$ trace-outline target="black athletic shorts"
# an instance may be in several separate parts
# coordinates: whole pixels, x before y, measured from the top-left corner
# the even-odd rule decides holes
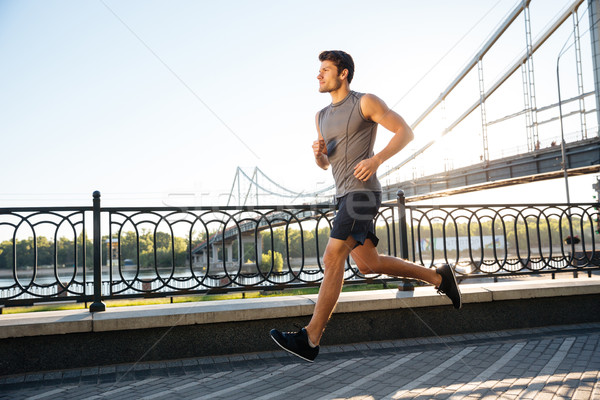
[[[381,192],[351,192],[338,199],[338,210],[335,217],[330,237],[341,240],[346,240],[350,235],[356,240],[358,244],[363,245],[367,238],[371,240],[376,247],[379,240],[375,234],[374,219],[378,212],[381,204]]]

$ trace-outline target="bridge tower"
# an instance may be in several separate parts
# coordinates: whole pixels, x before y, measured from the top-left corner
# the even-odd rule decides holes
[[[593,70],[595,89],[596,111],[598,126],[600,126],[600,0],[588,0],[588,11],[590,22],[589,21],[590,28],[593,64]],[[598,131],[596,134],[600,135]]]

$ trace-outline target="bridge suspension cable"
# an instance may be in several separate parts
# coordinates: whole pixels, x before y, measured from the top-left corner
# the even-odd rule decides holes
[[[236,198],[234,192],[237,183],[238,194],[237,197],[238,201],[238,205],[247,205],[251,196],[250,192],[254,189],[257,202],[260,195],[268,195],[296,200],[317,197],[325,194],[333,190],[335,186],[331,185],[316,191],[309,192],[303,191],[299,192],[289,189],[278,183],[268,176],[260,168],[255,167],[251,178],[239,165],[236,170],[236,174],[230,192],[227,205],[230,205],[231,201]],[[266,185],[259,183],[259,176],[275,187],[278,191],[274,190]],[[246,180],[247,189],[242,197],[242,179]]]
[[[571,15],[583,2],[583,0],[574,0],[558,17],[536,41],[518,58],[494,84],[461,115],[451,124],[444,129],[439,135],[428,142],[404,160],[377,177],[382,178],[387,177],[418,157],[422,154],[441,138],[449,133],[461,122],[465,119],[505,82],[507,81],[520,66],[527,62],[528,58],[539,49],[542,45]],[[461,72],[438,97],[416,120],[410,127],[414,129],[435,109],[436,109],[478,63],[522,12],[528,7],[531,0],[525,0],[517,5],[497,30],[481,48]]]

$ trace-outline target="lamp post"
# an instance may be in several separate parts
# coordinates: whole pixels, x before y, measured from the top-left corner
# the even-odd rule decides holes
[[[564,129],[562,113],[562,105],[560,89],[559,67],[557,61],[557,71],[558,93],[559,119],[560,123],[561,135],[561,162],[563,169],[565,184],[567,203],[570,207],[570,196],[568,178],[567,164],[565,152],[565,148]]]
[[[570,208],[570,196],[568,179],[567,162],[565,150],[564,128],[563,119],[562,106],[562,102],[560,84],[560,58],[564,53],[562,49],[557,58],[557,66],[556,68],[557,80],[558,98],[559,116],[561,136],[561,162],[563,169],[565,184],[566,195],[568,207]]]
[[[569,187],[568,181],[567,160],[565,152],[564,125],[563,121],[562,104],[560,81],[560,61],[561,57],[572,44],[565,49],[566,44],[570,41],[570,36],[565,42],[557,58],[557,65],[556,69],[557,73],[557,86],[558,96],[559,116],[561,135],[561,155],[567,201],[567,218],[569,226],[569,237],[573,237],[573,222],[571,216],[571,207]],[[569,264],[573,263],[575,260],[575,244],[573,240],[570,244],[571,250],[568,260]]]

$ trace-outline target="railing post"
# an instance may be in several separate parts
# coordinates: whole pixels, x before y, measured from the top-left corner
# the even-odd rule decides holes
[[[397,199],[399,215],[399,232],[400,254],[401,259],[408,259],[409,255],[408,246],[408,239],[406,219],[405,196],[403,190],[398,190],[397,195]]]
[[[94,302],[90,305],[89,310],[91,312],[105,311],[106,308],[104,303],[102,303],[102,282],[101,259],[101,226],[100,199],[101,195],[99,191],[95,191],[93,194],[93,253],[94,275]]]

